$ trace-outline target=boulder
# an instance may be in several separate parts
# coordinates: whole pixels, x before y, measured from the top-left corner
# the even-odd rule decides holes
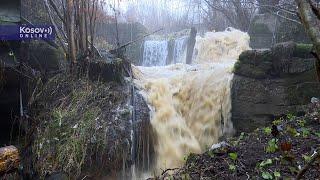
[[[314,65],[315,59],[310,55],[311,50],[309,45],[302,45],[289,42],[276,45],[270,49],[262,50],[251,50],[244,52],[240,55],[239,59],[235,66],[234,71],[235,75],[232,84],[232,120],[238,133],[243,132],[249,132],[259,127],[269,125],[275,119],[288,113],[292,113],[304,111],[305,105],[309,103],[312,97],[320,97],[320,85],[317,81]]]

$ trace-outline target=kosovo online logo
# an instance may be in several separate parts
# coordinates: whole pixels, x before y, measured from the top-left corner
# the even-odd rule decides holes
[[[51,25],[0,25],[0,40],[54,40],[55,38],[55,31],[53,26]]]

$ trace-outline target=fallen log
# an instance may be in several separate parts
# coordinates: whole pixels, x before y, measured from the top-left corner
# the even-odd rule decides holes
[[[18,149],[14,146],[9,146],[1,148],[0,149],[0,175],[2,175],[12,171],[18,168],[20,163],[20,158]]]

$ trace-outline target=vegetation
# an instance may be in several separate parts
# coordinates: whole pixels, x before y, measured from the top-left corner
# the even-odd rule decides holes
[[[63,173],[70,179],[100,179],[122,175],[124,180],[133,174],[130,169],[136,161],[137,169],[150,169],[154,160],[148,155],[153,154],[157,143],[150,134],[154,133],[148,121],[144,122],[142,115],[135,116],[138,111],[150,111],[146,102],[140,95],[145,107],[135,107],[136,97],[132,70],[130,62],[140,63],[143,44],[140,40],[149,35],[148,31],[155,30],[161,38],[171,39],[170,46],[175,45],[173,39],[191,34],[197,30],[201,32],[221,30],[231,26],[251,34],[266,34],[270,41],[269,45],[284,41],[300,41],[292,43],[282,43],[269,49],[244,51],[240,56],[233,69],[234,74],[247,78],[249,83],[261,80],[261,89],[271,89],[272,95],[257,98],[260,94],[253,94],[250,100],[258,106],[242,108],[266,108],[264,101],[282,101],[275,108],[293,108],[302,105],[317,93],[318,87],[311,74],[316,70],[320,81],[320,12],[318,0],[199,0],[184,1],[180,4],[167,5],[167,0],[139,2],[133,5],[126,1],[90,0],[23,0],[22,5],[22,22],[29,24],[50,24],[54,26],[57,37],[56,41],[46,41],[23,42],[15,47],[3,48],[0,41],[0,93],[4,88],[6,93],[0,94],[0,108],[7,109],[6,115],[15,116],[7,119],[14,130],[12,119],[18,119],[20,135],[26,141],[19,144],[21,151],[21,164],[19,172],[26,179],[44,179],[55,173]],[[320,121],[320,102],[313,102],[309,105],[306,115],[300,116],[289,113],[281,117],[275,117],[273,122],[266,122],[266,127],[261,127],[253,132],[244,132],[228,139],[218,148],[212,149],[208,148],[203,154],[189,154],[184,157],[185,164],[182,168],[165,170],[154,179],[275,179],[298,178],[315,179],[320,177],[319,167]],[[221,102],[221,120],[228,118],[223,111],[224,102]],[[277,93],[285,93],[284,98],[280,100],[272,96]],[[200,68],[187,67],[186,71],[190,72],[203,70]],[[273,116],[271,107],[262,116]],[[7,19],[0,18],[0,24],[8,24]],[[172,67],[165,70],[179,70],[181,66]],[[252,120],[264,122],[261,117],[257,116]],[[119,31],[120,23],[124,26],[123,34]],[[255,92],[258,83],[248,90]],[[124,50],[128,51],[129,58],[124,56]],[[8,109],[7,102],[14,101]],[[146,126],[138,127],[142,121]],[[141,77],[146,75],[135,71]],[[276,80],[275,87],[270,81]],[[12,59],[15,63],[5,63]],[[238,92],[231,95],[241,96]],[[314,66],[313,57],[317,58]],[[8,76],[8,69],[13,73]],[[140,4],[142,9],[136,9]],[[169,108],[166,113],[172,113]],[[180,116],[178,111],[175,116]]]
[[[297,178],[314,179],[320,176],[318,169],[320,162],[314,160],[320,157],[319,152],[319,145],[320,141],[319,137],[320,127],[319,119],[320,119],[319,113],[320,103],[309,105],[309,111],[305,116],[297,117],[289,113],[287,116],[277,119],[267,127],[258,129],[252,133],[244,135],[243,132],[239,138],[231,138],[227,140],[228,145],[216,149],[212,149],[203,154],[190,156],[183,167],[179,169],[166,172],[161,176],[156,178],[165,179],[169,176],[175,179],[183,179],[182,177],[188,176],[192,179],[230,179],[234,178],[265,179],[278,179]]]
[[[126,101],[126,97],[114,97],[117,85],[113,87],[111,85],[105,85],[101,83],[92,83],[85,79],[68,82],[70,77],[66,78],[58,74],[48,82],[40,92],[36,96],[33,106],[38,107],[41,114],[35,112],[35,118],[39,124],[37,127],[35,139],[33,144],[35,164],[34,165],[42,177],[55,172],[64,172],[75,177],[80,177],[88,166],[88,162],[98,162],[104,164],[106,173],[121,167],[123,156],[122,152],[126,151],[122,145],[114,146],[115,144],[106,130],[112,128],[116,131],[120,128],[115,124],[116,120],[125,119],[129,118],[130,113],[127,109],[116,111],[109,106],[109,102],[113,104],[114,108]],[[104,154],[113,148],[118,149],[109,161],[103,160]],[[120,141],[121,142],[126,140],[126,136],[122,136]],[[52,94],[48,98],[47,94]],[[113,136],[118,136],[118,134],[113,134]]]

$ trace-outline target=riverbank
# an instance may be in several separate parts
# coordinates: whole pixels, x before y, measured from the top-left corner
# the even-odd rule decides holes
[[[297,178],[299,173],[306,167],[306,171],[301,177],[307,179],[316,179],[320,177],[320,159],[319,157],[312,162],[313,157],[319,152],[320,138],[320,107],[319,100],[313,99],[313,103],[309,105],[306,115],[299,117],[289,114],[284,117],[275,120],[266,127],[257,129],[253,132],[248,134],[243,133],[238,137],[232,138],[225,141],[225,143],[220,143],[220,147],[216,145],[206,152],[200,155],[190,154],[186,159],[185,165],[181,168],[164,171],[161,176],[154,179],[165,179],[169,178],[178,179],[276,179]]]

